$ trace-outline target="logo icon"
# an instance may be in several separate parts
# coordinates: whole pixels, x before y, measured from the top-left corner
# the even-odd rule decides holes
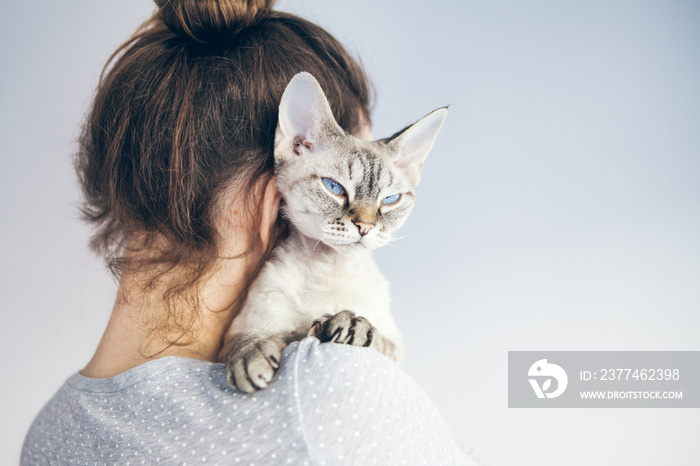
[[[566,372],[558,365],[547,362],[547,359],[542,359],[535,362],[528,371],[529,381],[538,398],[555,398],[561,395],[566,389],[568,382],[568,378]],[[551,387],[552,383],[552,379],[556,380],[556,388],[552,391],[548,391]],[[539,384],[538,379],[542,379],[542,385]]]

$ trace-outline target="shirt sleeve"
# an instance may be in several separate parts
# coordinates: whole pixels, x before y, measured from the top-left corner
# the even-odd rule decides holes
[[[343,464],[476,465],[457,445],[435,406],[423,390],[393,362],[373,349],[329,343],[320,344],[316,338],[308,338],[302,341],[293,363],[294,396],[304,439],[314,464],[325,465]]]

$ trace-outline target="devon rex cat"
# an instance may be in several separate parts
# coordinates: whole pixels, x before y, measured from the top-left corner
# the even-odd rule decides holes
[[[276,181],[283,198],[282,214],[290,220],[290,235],[278,244],[251,287],[242,311],[235,318],[225,338],[219,359],[225,364],[229,383],[242,391],[250,392],[267,387],[279,365],[282,348],[311,334],[322,340],[359,346],[372,346],[399,363],[403,357],[402,339],[391,314],[388,284],[371,258],[371,250],[389,243],[393,232],[403,225],[414,205],[414,189],[419,181],[422,166],[448,113],[445,108],[437,109],[414,124],[386,139],[366,141],[345,133],[336,122],[321,87],[309,73],[300,73],[290,81],[281,99],[274,151]]]

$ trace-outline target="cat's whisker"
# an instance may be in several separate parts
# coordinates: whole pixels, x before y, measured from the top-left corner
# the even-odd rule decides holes
[[[419,237],[423,237],[426,235],[422,234],[409,234],[411,235],[398,236],[394,236],[390,241],[392,242],[403,239],[408,238]]]
[[[393,244],[397,241],[404,238],[405,237],[394,237],[385,243],[385,246],[389,246],[399,250],[401,250],[403,249],[395,244]]]

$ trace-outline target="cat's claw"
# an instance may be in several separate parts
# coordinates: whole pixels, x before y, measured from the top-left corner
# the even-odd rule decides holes
[[[225,360],[225,367],[228,384],[244,392],[253,393],[268,386],[279,366],[281,358],[281,351],[284,346],[282,342],[275,338],[264,338],[248,337],[231,349]]]
[[[345,310],[334,315],[327,314],[313,322],[311,327],[308,332],[307,336],[314,336],[323,342],[332,342],[357,346],[361,346],[368,347],[373,345],[376,330],[367,319],[352,312]]]

